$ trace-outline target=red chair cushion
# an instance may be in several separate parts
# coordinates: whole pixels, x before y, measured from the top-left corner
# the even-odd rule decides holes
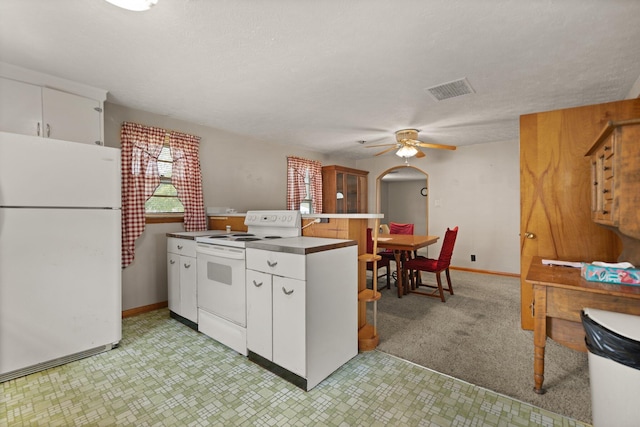
[[[449,267],[451,260],[456,238],[457,236],[458,228],[457,226],[452,229],[447,228],[440,254],[438,259],[435,259],[420,257],[407,261],[405,265],[407,269],[414,270],[419,270],[431,272],[441,271]]]
[[[438,270],[438,260],[434,259],[419,257],[421,258],[417,258],[409,260],[405,263],[405,268],[412,270],[418,270],[430,272],[434,272]]]

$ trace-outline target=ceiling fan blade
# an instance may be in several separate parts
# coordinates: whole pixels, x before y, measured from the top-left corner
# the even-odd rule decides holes
[[[384,144],[372,145],[368,145],[364,147],[366,148],[382,147],[387,146],[396,146],[399,144],[395,143],[390,143],[388,144]]]
[[[426,148],[444,149],[449,150],[456,150],[457,147],[455,146],[439,144],[431,143],[426,143],[421,141],[415,140],[408,140],[412,142],[412,145],[421,147]]]
[[[396,149],[395,144],[394,145],[394,146],[384,150],[380,152],[375,154],[375,156],[378,156],[389,152]]]

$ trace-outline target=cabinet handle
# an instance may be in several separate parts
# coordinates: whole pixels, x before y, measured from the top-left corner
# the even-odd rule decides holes
[[[178,245],[177,248],[178,250],[182,250],[183,249],[183,245]]]
[[[175,264],[175,260],[171,259],[173,260],[170,260],[170,264]]]
[[[263,284],[263,282],[259,282],[259,283],[254,280],[253,279],[253,283],[255,287],[261,287]]]
[[[610,146],[606,146],[605,144],[604,149],[604,151],[608,151],[612,148]]]
[[[525,238],[530,239],[535,239],[535,237],[536,237],[534,233],[529,232],[525,232]]]
[[[282,287],[282,291],[283,291],[285,295],[291,295],[294,291],[294,289],[293,289],[289,291],[286,290],[285,287]]]
[[[47,135],[45,136],[50,137],[50,125],[48,124],[46,125]]]
[[[611,169],[610,167],[606,166],[604,166],[603,169],[605,171],[607,171]]]
[[[609,190],[607,189],[603,189],[603,193],[606,193],[604,194],[609,193]]]
[[[40,136],[41,126],[40,122],[38,122],[37,125],[37,136]]]
[[[271,261],[267,260],[267,263],[269,267],[275,267],[278,263],[277,261],[272,263]]]
[[[191,264],[189,264],[185,263],[184,266],[186,268],[190,268]]]
[[[603,210],[602,213],[604,215],[608,215],[609,213],[609,211]]]

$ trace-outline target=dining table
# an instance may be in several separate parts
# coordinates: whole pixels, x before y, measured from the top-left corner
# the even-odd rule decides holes
[[[394,251],[394,258],[396,263],[397,279],[398,299],[409,293],[408,278],[402,264],[403,254],[409,252],[417,251],[416,250],[433,244],[438,241],[439,236],[425,235],[391,234],[379,234],[377,244],[378,248],[382,248]]]

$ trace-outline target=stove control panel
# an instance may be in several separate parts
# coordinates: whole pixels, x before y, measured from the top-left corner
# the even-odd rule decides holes
[[[282,211],[248,211],[245,218],[245,225],[256,227],[272,227],[295,228],[300,227],[301,223],[301,215],[300,211],[288,210]]]

